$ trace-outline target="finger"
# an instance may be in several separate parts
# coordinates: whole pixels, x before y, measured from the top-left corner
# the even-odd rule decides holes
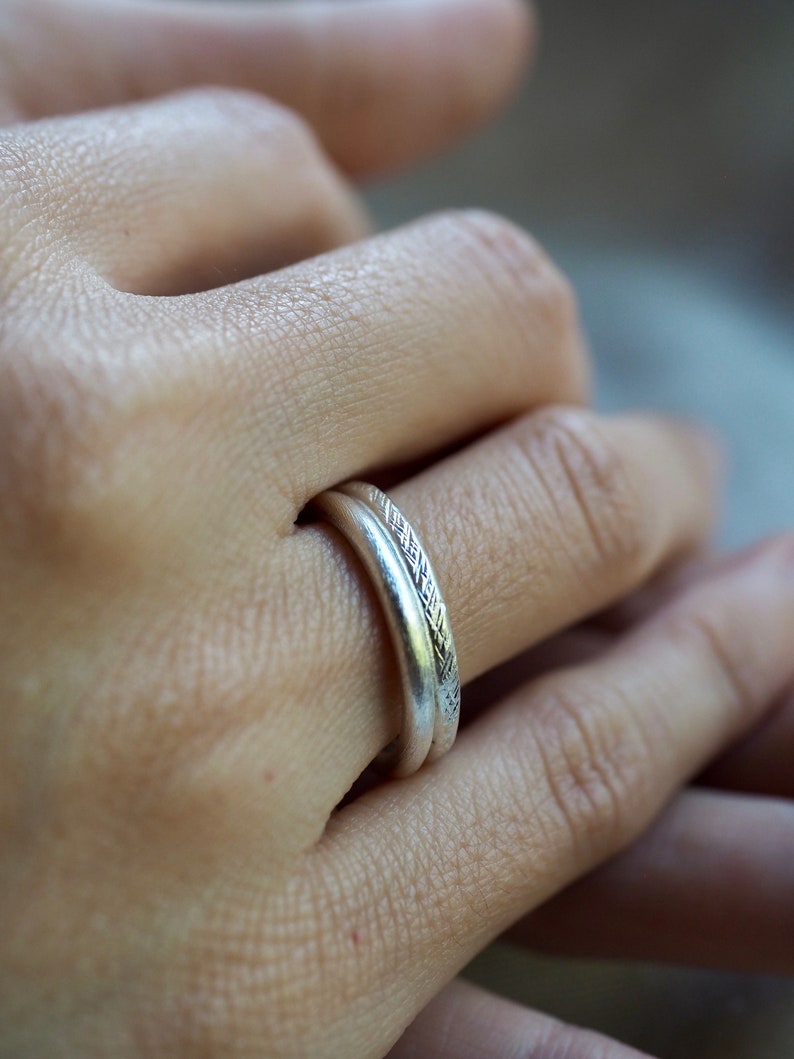
[[[476,211],[439,215],[280,272],[187,299],[174,310],[193,350],[209,344],[211,356],[223,348],[239,367],[230,377],[227,359],[217,388],[244,379],[245,392],[237,398],[235,425],[247,421],[260,438],[267,462],[257,473],[272,476],[272,465],[280,469],[282,492],[291,497],[288,526],[305,503],[323,489],[375,467],[405,462],[452,444],[541,403],[582,401],[587,389],[586,354],[569,285],[531,238],[500,218]]]
[[[204,89],[147,103],[12,129],[0,138],[0,147],[15,165],[11,171],[18,211],[22,214],[44,187],[51,187],[42,238],[52,244],[63,239],[68,255],[76,255],[120,290],[151,294],[193,290],[214,286],[292,262],[359,238],[369,229],[365,211],[325,157],[301,119],[259,96],[219,89]],[[21,226],[21,241],[28,238]]]
[[[586,410],[557,407],[536,412],[501,429],[391,492],[397,505],[422,538],[443,591],[454,635],[462,681],[466,683],[628,591],[668,558],[695,544],[711,525],[712,511],[709,452],[689,428],[654,418],[603,419]],[[293,543],[300,548],[307,584],[323,586],[315,595],[330,603],[306,623],[307,655],[333,659],[341,667],[324,705],[344,755],[333,772],[349,785],[382,747],[400,721],[388,707],[390,688],[376,682],[383,679],[383,655],[369,654],[367,628],[377,624],[378,613],[360,588],[362,576],[354,560],[339,564],[343,543],[321,525]],[[362,681],[359,710],[341,710],[333,692],[348,682],[352,657]],[[383,702],[374,724],[372,701]]]
[[[530,680],[535,679],[555,669],[587,662],[603,654],[615,641],[620,634],[649,619],[685,589],[703,580],[720,565],[725,568],[725,560],[719,563],[716,557],[705,558],[700,552],[693,557],[688,554],[679,562],[664,566],[661,572],[640,584],[638,588],[588,619],[571,627],[512,658],[502,665],[484,673],[464,690],[465,715],[471,720],[494,703]]]
[[[581,664],[599,658],[614,642],[614,637],[586,622],[567,629],[512,658],[503,664],[485,672],[462,689],[462,721],[469,723],[493,705],[529,682],[558,669]]]
[[[636,838],[678,786],[741,729],[746,729],[793,675],[789,633],[794,621],[794,538],[784,538],[748,556],[741,566],[687,594],[594,663],[552,675],[513,696],[462,734],[454,750],[428,770],[373,792],[348,807],[333,820],[314,861],[308,889],[314,908],[327,905],[325,937],[329,945],[348,945],[353,933],[361,943],[354,973],[372,994],[390,990],[412,999],[417,1010],[495,934]],[[348,885],[338,886],[341,871]]]
[[[396,503],[432,551],[433,567],[445,594],[464,684],[630,590],[666,559],[698,541],[710,525],[712,510],[709,456],[690,429],[655,418],[602,419],[588,411],[558,407],[534,413],[489,436],[391,492]],[[358,623],[340,624],[332,638],[336,658],[353,658],[362,632]],[[341,575],[338,561],[330,568],[327,548],[306,556],[318,567],[314,582]],[[354,565],[347,568],[347,586],[335,585],[320,597],[339,598],[358,574]],[[329,640],[327,614],[317,631],[318,649]],[[353,767],[362,768],[374,748],[367,745]],[[329,549],[340,550],[334,539]]]
[[[416,1019],[389,1053],[389,1059],[513,1059],[519,1056],[530,1056],[534,1059],[639,1059],[642,1053],[592,1032],[563,1024],[557,1020],[490,993],[459,978],[445,988]]]
[[[628,850],[590,876],[574,884],[519,924],[510,934],[533,947],[566,954],[674,962],[738,971],[791,975],[794,968],[794,806],[788,801],[690,790],[679,797],[650,832]]]
[[[794,692],[787,690],[777,707],[751,732],[744,734],[715,761],[709,764],[697,779],[699,785],[730,791],[738,791],[780,798],[794,798],[794,772],[791,767],[791,752],[794,747]],[[649,611],[664,597],[672,593],[673,585],[665,583],[656,590],[639,594],[642,598],[630,603],[622,614],[616,614],[622,608],[619,603],[614,618],[610,615],[605,625],[599,622],[591,634],[594,644],[610,635],[603,630],[614,627],[613,622],[628,621],[641,610]],[[680,584],[693,583],[707,576],[707,571],[716,569],[717,559],[713,558],[706,563],[695,563],[677,578]]]
[[[681,590],[705,579],[717,569],[725,567],[725,558],[712,549],[711,541],[705,541],[703,547],[696,552],[683,557],[681,561],[665,568],[656,576],[639,586],[637,590],[593,617],[590,627],[603,635],[614,637],[649,618],[679,594]]]
[[[465,682],[623,595],[665,563],[695,546],[710,529],[714,515],[715,489],[710,447],[688,426],[654,417],[603,418],[588,410],[561,407],[545,409],[520,419],[392,491],[397,504],[427,543],[432,541],[434,566],[444,586]],[[454,571],[464,556],[466,569]]]
[[[744,735],[698,777],[698,783],[717,788],[788,798],[794,797],[794,773],[790,764],[791,749],[794,745],[794,691],[788,689],[779,704],[756,729]],[[733,560],[710,553],[704,553],[671,569],[619,602],[576,633],[577,643],[572,645],[566,636],[561,644],[549,644],[550,664],[578,653],[597,650],[617,633],[650,616],[684,588],[702,581],[719,569],[726,569]],[[537,672],[546,660],[542,647],[530,661]]]
[[[650,577],[635,590],[586,620],[540,643],[503,664],[484,673],[464,690],[465,716],[471,720],[494,703],[530,680],[567,665],[577,665],[598,657],[623,633],[651,617],[677,596],[685,588],[701,581],[720,567],[725,568],[726,561],[705,551],[683,556],[681,560],[665,566],[659,574]],[[764,728],[771,722],[765,721]]]
[[[525,59],[529,34],[528,8],[515,0],[435,0],[421,3],[351,2],[334,4],[110,3],[105,0],[20,0],[5,6],[3,24],[5,68],[0,67],[8,118],[31,118],[125,102],[210,83],[258,91],[303,113],[330,152],[346,169],[358,172],[403,165],[458,138],[489,116],[514,86]]]

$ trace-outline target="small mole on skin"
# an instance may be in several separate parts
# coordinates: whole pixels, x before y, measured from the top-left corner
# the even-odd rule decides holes
[[[262,777],[265,783],[270,784],[275,780],[276,774],[274,770],[270,769],[267,769],[263,771]]]
[[[362,933],[357,929],[352,931],[351,938],[354,944],[355,945],[359,945],[362,940]]]

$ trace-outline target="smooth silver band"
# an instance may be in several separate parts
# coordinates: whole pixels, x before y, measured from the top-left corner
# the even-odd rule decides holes
[[[400,735],[379,756],[376,765],[396,776],[405,776],[419,769],[425,761],[436,760],[452,746],[457,730],[460,708],[460,680],[453,639],[446,610],[432,568],[414,530],[385,493],[364,482],[351,482],[320,494],[312,505],[346,537],[368,572],[383,608],[395,649],[404,698]]]

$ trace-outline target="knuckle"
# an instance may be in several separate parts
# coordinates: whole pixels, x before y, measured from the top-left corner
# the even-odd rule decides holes
[[[499,282],[506,282],[513,291],[541,302],[555,318],[569,313],[573,307],[573,297],[570,286],[539,245],[531,236],[509,220],[489,211],[479,210],[465,210],[447,214],[446,219],[453,224],[473,266]]]
[[[519,337],[523,348],[532,349],[549,364],[549,378],[562,381],[572,399],[583,399],[589,387],[589,369],[580,330],[577,300],[572,285],[539,244],[530,235],[508,220],[488,211],[466,210],[442,215],[440,222],[453,227],[453,236],[461,247],[461,259],[486,287],[497,305],[502,321],[510,325]]]
[[[654,550],[654,536],[652,522],[632,472],[632,466],[595,413],[575,408],[557,407],[542,410],[533,416],[532,457],[538,467],[545,486],[558,508],[562,498],[564,518],[570,515],[577,540],[577,553],[586,555],[586,566],[591,569],[593,556],[600,568],[620,572],[621,580],[628,580],[644,571],[651,563]],[[581,549],[582,537],[586,547],[585,553]]]
[[[210,86],[194,90],[190,94],[201,110],[208,111],[228,136],[230,129],[241,136],[246,146],[261,146],[270,157],[275,155],[282,163],[296,161],[306,162],[319,159],[320,153],[316,138],[308,123],[297,113],[280,104],[251,91],[218,86]]]
[[[574,855],[587,864],[619,848],[634,831],[637,814],[648,801],[649,746],[630,704],[618,688],[599,685],[598,697],[588,688],[573,682],[550,681],[537,712],[536,744],[541,758],[545,787],[555,814],[569,836]]]
[[[141,387],[122,370],[111,373],[98,357],[82,347],[73,358],[62,349],[55,352],[52,339],[44,336],[18,342],[0,358],[0,519],[15,553],[60,568],[101,569],[106,561],[119,570],[134,559],[134,514],[145,498],[133,434],[139,429],[144,440],[149,425],[139,402]]]
[[[264,97],[250,90],[217,84],[219,85],[201,85],[178,92],[166,100],[165,106],[174,106],[181,112],[187,107],[214,119],[228,127],[242,123],[246,125],[261,118],[262,114],[277,108],[277,104],[273,104]]]
[[[490,275],[507,282],[525,300],[531,300],[535,314],[540,314],[551,330],[567,329],[577,318],[577,304],[572,285],[532,236],[508,220],[488,211],[468,210],[453,215],[476,263]]]
[[[279,157],[295,163],[311,165],[316,168],[325,167],[324,157],[314,132],[310,126],[299,114],[284,107],[271,105],[269,113],[264,116],[264,131],[275,140]]]

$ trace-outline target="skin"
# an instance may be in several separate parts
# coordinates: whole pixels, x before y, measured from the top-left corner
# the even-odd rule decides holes
[[[445,214],[375,238],[345,176],[407,164],[477,125],[514,84],[529,40],[528,14],[510,1],[305,7],[7,3],[0,10],[2,94],[0,332],[0,1055],[29,1056],[470,1056],[622,1059],[634,1052],[452,980],[473,954],[504,930],[546,947],[792,971],[779,916],[791,925],[792,795],[783,762],[793,713],[794,539],[786,536],[705,571],[677,566],[703,547],[713,516],[716,469],[712,444],[691,428],[649,416],[601,417],[585,409],[588,364],[569,285],[530,237],[487,213]],[[352,475],[390,480],[390,493],[425,541],[446,597],[471,706],[453,752],[410,779],[375,784],[337,806],[399,724],[387,634],[367,583],[345,543],[326,525],[295,523],[312,495]],[[730,747],[708,775],[729,793],[681,788]],[[581,623],[628,596],[609,622]]]

